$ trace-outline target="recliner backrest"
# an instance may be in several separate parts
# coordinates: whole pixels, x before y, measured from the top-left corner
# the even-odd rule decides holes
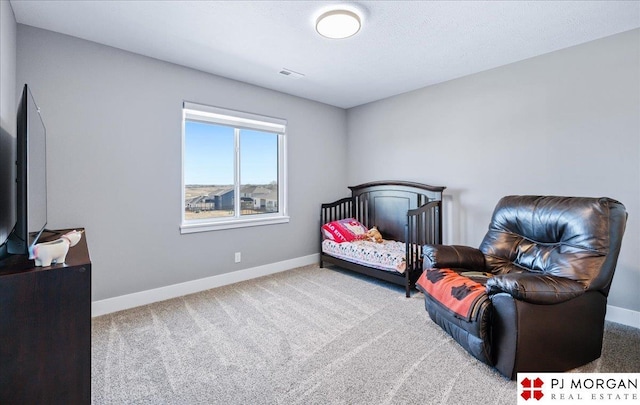
[[[495,274],[526,271],[568,278],[582,283],[587,290],[600,290],[607,295],[615,268],[626,221],[626,212],[622,204],[609,198],[565,197],[553,196],[507,196],[500,200],[494,211],[489,229],[481,244],[480,249],[485,255],[488,270]]]

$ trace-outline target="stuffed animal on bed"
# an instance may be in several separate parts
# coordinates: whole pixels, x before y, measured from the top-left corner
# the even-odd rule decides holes
[[[374,226],[366,232],[366,240],[369,240],[378,243],[382,243],[383,239],[381,234],[377,228],[378,227]]]

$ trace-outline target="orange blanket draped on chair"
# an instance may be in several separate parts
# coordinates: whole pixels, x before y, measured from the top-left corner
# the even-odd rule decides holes
[[[471,320],[475,304],[488,296],[485,293],[485,287],[481,284],[461,275],[450,269],[430,269],[424,271],[418,280],[417,284],[422,292],[430,296],[439,303],[467,321]]]

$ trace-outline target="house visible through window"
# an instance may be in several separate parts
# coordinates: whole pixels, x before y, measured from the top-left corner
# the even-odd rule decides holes
[[[185,102],[183,110],[183,210],[181,232],[185,233],[230,228],[288,222],[286,207],[285,134],[286,120]]]

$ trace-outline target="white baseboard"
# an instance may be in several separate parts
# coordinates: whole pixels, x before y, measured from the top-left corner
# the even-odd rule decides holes
[[[227,273],[177,284],[106,299],[92,302],[92,317],[99,316],[119,311],[199,292],[210,289],[268,275],[308,265],[319,263],[320,257],[318,253],[297,258]]]
[[[640,329],[640,312],[627,309],[619,307],[608,305],[605,319],[609,321],[618,323]]]

